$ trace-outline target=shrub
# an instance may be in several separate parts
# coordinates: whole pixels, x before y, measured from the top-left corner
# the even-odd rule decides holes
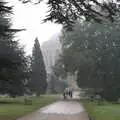
[[[24,99],[24,104],[27,105],[32,105],[32,100],[31,100],[27,98]]]

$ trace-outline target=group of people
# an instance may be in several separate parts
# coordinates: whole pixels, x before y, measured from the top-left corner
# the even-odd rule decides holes
[[[68,98],[67,97],[68,95],[71,99],[73,96],[73,94],[72,89],[68,88],[66,88],[63,94],[64,99]]]

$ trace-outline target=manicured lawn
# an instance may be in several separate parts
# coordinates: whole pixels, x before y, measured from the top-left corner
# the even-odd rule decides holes
[[[53,102],[57,100],[58,96],[59,95],[43,95],[39,97],[30,97],[27,99],[32,101],[32,104],[30,105],[25,105],[24,102],[24,97],[19,97],[12,99],[14,98],[0,98],[0,120],[15,120],[20,117],[25,115],[37,109],[39,109],[39,108],[52,103]],[[10,102],[12,103],[9,103]]]
[[[88,113],[93,119],[94,120],[120,120],[120,105],[118,104],[112,104],[108,103],[110,104],[107,103],[103,105],[97,105],[94,103],[83,103],[86,109],[86,110]]]

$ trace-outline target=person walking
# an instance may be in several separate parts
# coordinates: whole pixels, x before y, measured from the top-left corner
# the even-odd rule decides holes
[[[63,95],[64,99],[66,99],[66,94],[64,90]]]
[[[69,89],[69,97],[72,98],[72,89]]]

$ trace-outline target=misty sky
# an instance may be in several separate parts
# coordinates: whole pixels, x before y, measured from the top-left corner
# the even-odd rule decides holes
[[[18,0],[9,0],[12,6],[13,4],[14,6],[14,10],[13,8],[14,13],[13,18],[13,27],[16,28],[22,28],[27,29],[27,30],[16,34],[16,39],[20,40],[20,44],[21,43],[26,46],[25,49],[29,55],[31,52],[33,46],[33,42],[36,37],[38,37],[40,44],[41,44],[45,41],[49,40],[54,34],[59,34],[61,30],[62,26],[49,22],[42,24],[42,21],[45,17],[47,9],[48,10],[47,6],[45,2],[41,2],[41,3],[37,5],[29,4],[31,3],[25,4],[20,3]]]

